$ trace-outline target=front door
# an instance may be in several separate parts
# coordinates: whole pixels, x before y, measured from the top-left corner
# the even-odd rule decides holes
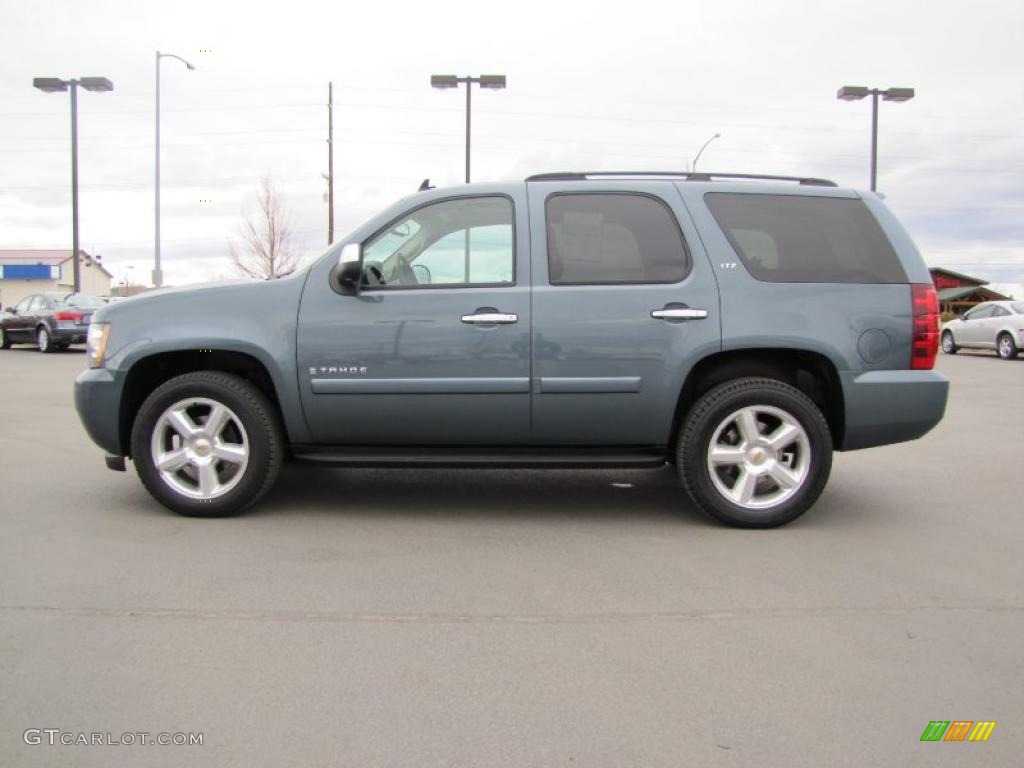
[[[716,281],[693,225],[675,186],[663,182],[631,183],[568,181],[529,184],[534,285],[533,314],[534,385],[533,434],[537,443],[621,446],[661,446],[667,444],[682,384],[693,362],[720,349],[719,301]]]
[[[358,296],[336,294],[322,274],[312,273],[303,295],[298,326],[298,367],[303,406],[310,433],[316,443],[338,445],[514,445],[529,438],[530,361],[529,338],[531,319],[525,195],[519,187],[508,194],[484,194],[432,200],[390,222],[362,244],[363,284]]]

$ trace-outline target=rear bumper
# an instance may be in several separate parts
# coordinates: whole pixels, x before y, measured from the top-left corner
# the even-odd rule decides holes
[[[851,450],[901,442],[919,438],[936,426],[943,417],[948,397],[949,381],[945,376],[934,371],[902,370],[898,371],[840,372],[840,378],[845,402],[845,420],[844,439],[839,450]]]
[[[80,326],[73,329],[65,328],[54,328],[50,329],[51,337],[52,341],[59,343],[85,343],[88,332],[88,326]]]
[[[74,396],[76,409],[86,431],[92,440],[109,454],[121,457],[127,453],[120,443],[119,430],[119,409],[121,389],[121,381],[108,369],[87,369],[78,375],[74,387]]]

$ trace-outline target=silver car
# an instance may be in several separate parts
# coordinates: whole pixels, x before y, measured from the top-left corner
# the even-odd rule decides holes
[[[961,317],[949,321],[942,326],[941,344],[943,351],[948,354],[955,354],[959,348],[995,349],[1000,358],[1013,359],[1024,345],[1024,301],[993,301],[981,304],[971,309]]]

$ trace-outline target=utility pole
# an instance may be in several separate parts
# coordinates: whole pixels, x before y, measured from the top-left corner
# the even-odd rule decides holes
[[[327,176],[328,188],[328,245],[332,245],[334,238],[334,185],[333,162],[333,82],[329,82],[328,111],[328,172]]]

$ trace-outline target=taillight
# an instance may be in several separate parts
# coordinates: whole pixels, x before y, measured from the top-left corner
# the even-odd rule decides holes
[[[913,319],[913,335],[911,365],[911,369],[929,370],[934,367],[939,345],[940,317],[937,294],[932,284],[912,284],[911,288]]]
[[[54,319],[58,321],[68,321],[81,322],[83,314],[74,312],[59,311],[54,313]]]

